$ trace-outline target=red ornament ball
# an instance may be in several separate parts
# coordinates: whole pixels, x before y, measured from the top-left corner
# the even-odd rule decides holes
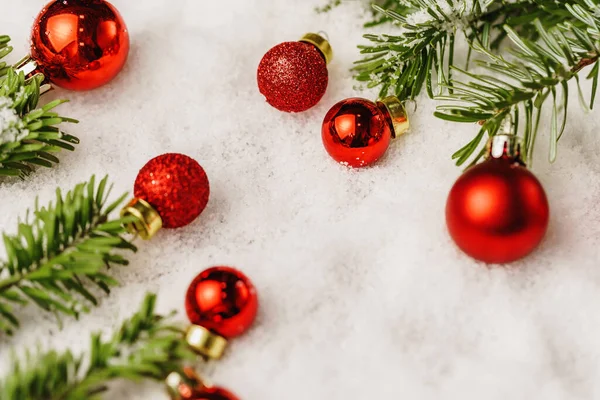
[[[216,387],[212,387],[210,388],[206,388],[200,391],[196,391],[189,397],[184,397],[184,399],[189,400],[239,400],[235,395],[228,391],[222,388]]]
[[[127,28],[121,16],[115,7],[103,0],[55,0],[46,5],[36,19],[32,31],[31,58],[37,62],[38,68],[52,83],[70,90],[90,90],[106,84],[120,72],[127,59],[130,45]]]
[[[549,220],[549,205],[543,186],[532,173],[520,164],[505,158],[488,160],[468,169],[457,181],[452,188],[447,201],[446,210],[446,221],[451,237],[464,252],[475,259],[488,263],[510,263],[526,256],[537,247],[545,235]]]
[[[267,52],[260,62],[257,75],[259,90],[265,96],[268,103],[279,110],[286,112],[302,112],[316,105],[324,95],[328,84],[328,74],[326,60],[319,50],[312,44],[301,42],[286,42],[278,45]]]
[[[351,98],[339,102],[331,108],[325,117],[322,126],[322,138],[325,148],[332,158],[338,162],[351,167],[365,167],[377,161],[388,149],[392,137],[393,127],[387,111],[380,105],[368,100],[360,98]]]
[[[208,178],[204,170],[194,159],[182,154],[168,153],[152,159],[141,169],[135,181],[134,190],[135,197],[145,200],[157,211],[161,218],[164,228],[178,228],[189,224],[197,218],[205,208],[209,199],[210,190]]]
[[[256,291],[250,280],[243,274],[235,269],[228,267],[214,267],[200,273],[192,282],[187,290],[185,305],[189,320],[195,325],[199,325],[228,339],[242,334],[250,327],[256,317],[258,306],[258,299]]]

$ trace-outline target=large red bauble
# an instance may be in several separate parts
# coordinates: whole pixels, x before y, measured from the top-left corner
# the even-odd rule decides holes
[[[268,103],[279,110],[286,112],[301,112],[309,109],[318,103],[325,93],[328,83],[328,74],[326,61],[324,57],[314,45],[303,42],[285,42],[274,47],[265,54],[259,65],[257,75],[259,90],[265,96]]]
[[[206,207],[209,199],[210,190],[208,178],[202,167],[193,159],[185,155],[176,153],[168,153],[157,157],[149,161],[139,172],[134,185],[134,196],[146,201],[160,214],[163,228],[177,228],[187,225],[196,219]]]
[[[336,161],[351,167],[365,167],[375,162],[386,152],[392,138],[393,127],[390,119],[385,109],[371,101],[360,98],[350,98],[339,102],[331,108],[325,117],[322,126],[322,140],[327,151]]]
[[[475,259],[488,263],[509,263],[526,256],[536,248],[545,235],[549,220],[549,205],[544,189],[536,177],[520,164],[505,158],[490,159],[467,170],[455,183],[448,197],[446,208],[446,220],[450,234],[459,247],[466,253]]]
[[[210,388],[206,388],[200,391],[195,392],[189,397],[185,397],[186,400],[239,400],[235,395],[228,391],[222,388],[216,387],[212,387]]]
[[[129,35],[125,24],[119,12],[108,2],[101,0],[55,0],[45,6],[35,21],[32,32],[31,57],[38,63],[38,69],[53,83],[69,90],[90,90],[106,84],[118,74],[125,64],[129,51]]]
[[[243,274],[235,269],[228,267],[214,267],[200,273],[192,282],[188,289],[185,302],[186,312],[191,323],[201,326],[226,338],[232,338],[245,332],[251,325],[256,317],[258,306],[258,299],[256,291],[250,280]]]

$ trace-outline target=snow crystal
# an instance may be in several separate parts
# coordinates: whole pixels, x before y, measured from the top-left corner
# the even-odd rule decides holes
[[[23,123],[18,115],[12,107],[13,103],[12,99],[4,96],[0,96],[0,145],[6,143],[14,142],[23,139],[28,133],[27,129],[23,129]]]

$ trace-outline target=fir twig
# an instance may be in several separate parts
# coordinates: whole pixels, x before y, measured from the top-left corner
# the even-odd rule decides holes
[[[14,361],[11,373],[0,382],[0,398],[4,400],[89,400],[100,399],[111,381],[118,378],[136,381],[143,379],[163,380],[171,371],[181,372],[182,364],[194,357],[186,345],[181,330],[169,323],[168,319],[155,313],[156,295],[150,294],[145,298],[139,311],[131,318],[123,322],[121,328],[107,340],[100,334],[92,335],[89,353],[85,355],[75,355],[70,351],[61,352],[53,351],[37,355],[28,350],[23,361]]]
[[[1,61],[2,59],[3,58],[11,52],[13,48],[10,45],[9,47],[10,37],[5,35],[0,35],[0,77],[5,76],[9,68],[8,67],[6,62]]]
[[[136,251],[136,247],[122,235],[126,232],[123,226],[129,219],[110,219],[109,214],[123,202],[125,194],[111,204],[107,202],[112,186],[108,186],[108,177],[103,178],[97,186],[93,176],[89,182],[80,184],[64,196],[58,188],[55,202],[41,208],[36,204],[32,220],[19,223],[17,235],[2,235],[8,260],[0,264],[0,330],[10,334],[20,325],[14,311],[14,305],[32,302],[46,311],[77,317],[79,313],[88,311],[88,304],[97,304],[96,296],[88,289],[90,283],[108,293],[111,287],[117,285],[117,281],[105,272],[107,267],[115,265],[128,265],[128,261],[116,251],[120,249]]]
[[[475,153],[474,163],[478,160],[483,152],[476,152],[485,136],[492,136],[498,133],[507,117],[513,121],[513,133],[519,134],[521,124],[528,159],[532,158],[543,105],[549,102],[552,106],[549,161],[554,161],[557,154],[557,144],[565,129],[567,118],[567,108],[569,96],[569,80],[575,80],[579,90],[579,98],[584,107],[593,108],[598,85],[600,48],[600,11],[597,0],[581,0],[575,5],[566,4],[565,9],[572,15],[565,22],[547,30],[541,21],[535,20],[533,24],[540,39],[535,41],[520,36],[509,25],[503,28],[515,47],[510,60],[495,54],[479,43],[472,44],[476,51],[487,56],[487,60],[476,62],[489,73],[474,74],[458,68],[453,68],[469,80],[465,83],[455,81],[452,94],[437,98],[451,103],[438,107],[437,116],[447,120],[459,122],[479,122],[483,125],[475,138],[452,156],[460,166]],[[590,64],[594,66],[587,78],[593,80],[591,97],[587,105],[579,85],[579,72]]]
[[[58,158],[52,154],[64,149],[72,151],[79,141],[76,137],[62,132],[58,126],[64,122],[77,123],[74,119],[60,116],[52,110],[67,100],[54,100],[37,109],[40,98],[40,85],[43,80],[43,75],[36,75],[27,80],[22,72],[18,73],[9,67],[4,77],[0,78],[0,176],[19,176],[24,177],[32,172],[34,166],[50,167],[59,162]]]

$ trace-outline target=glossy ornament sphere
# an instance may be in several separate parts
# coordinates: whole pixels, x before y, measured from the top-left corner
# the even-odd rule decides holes
[[[35,20],[32,32],[31,57],[37,64],[38,71],[44,74],[49,81],[58,86],[71,90],[89,90],[102,86],[114,78],[122,69],[127,59],[130,45],[128,32],[122,17],[114,6],[104,0],[56,0],[47,4]]]
[[[238,270],[228,267],[214,267],[200,273],[191,283],[186,294],[185,306],[188,317],[192,324],[199,325],[227,339],[241,335],[250,327],[256,317],[258,306],[258,299],[256,291],[250,280]]]
[[[235,395],[228,391],[222,388],[216,387],[212,387],[210,388],[206,388],[200,391],[194,392],[190,397],[182,397],[187,400],[239,400]]]
[[[322,126],[322,139],[326,150],[333,159],[342,164],[355,168],[368,166],[377,161],[387,150],[393,135],[393,126],[385,107],[368,100],[360,98],[350,98],[339,102],[331,108],[325,117]]]
[[[205,208],[209,200],[210,188],[206,173],[197,161],[185,155],[176,153],[168,153],[151,159],[139,172],[134,185],[134,193],[135,197],[146,201],[157,211],[162,220],[162,227],[167,228],[178,228],[189,224],[197,218]]]
[[[536,177],[522,165],[508,158],[492,158],[470,168],[459,178],[450,191],[446,207],[446,221],[451,237],[464,252],[475,259],[488,263],[510,263],[526,256],[537,247],[545,235],[549,221],[549,205],[544,189]]]
[[[257,76],[259,90],[263,94],[270,105],[281,111],[288,112],[300,112],[308,110],[319,102],[325,93],[328,85],[328,73],[326,60],[321,52],[314,45],[303,42],[285,42],[274,47],[265,54],[258,67]]]

